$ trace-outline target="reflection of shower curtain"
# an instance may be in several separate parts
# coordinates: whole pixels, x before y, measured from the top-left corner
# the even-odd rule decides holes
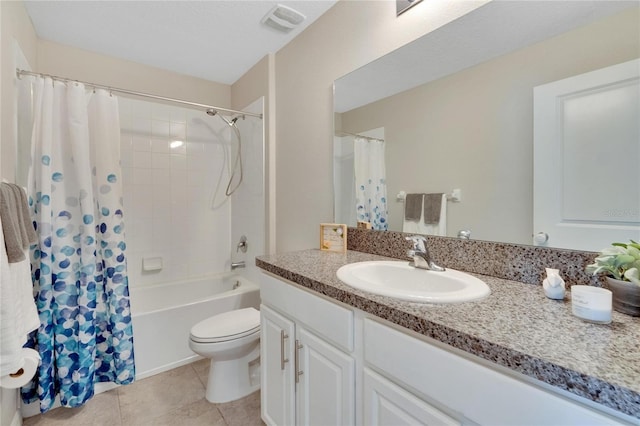
[[[354,141],[354,164],[356,195],[356,208],[357,220],[371,222],[373,230],[388,230],[387,220],[388,214],[386,200],[386,177],[384,157],[385,141],[356,137]]]
[[[104,91],[87,94],[83,85],[36,78],[34,82],[34,118],[28,188],[30,209],[39,240],[31,249],[32,273],[41,325],[30,345],[35,345],[42,358],[35,380],[23,390],[23,398],[27,403],[39,399],[41,412],[50,409],[58,393],[63,406],[73,407],[81,405],[94,395],[94,382],[109,381],[124,384],[134,381],[133,345],[125,251],[121,180],[119,161],[120,132],[117,99]]]

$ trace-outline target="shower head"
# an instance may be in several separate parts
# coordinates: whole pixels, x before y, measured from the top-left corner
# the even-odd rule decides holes
[[[217,110],[213,108],[210,108],[206,110],[206,114],[210,116],[213,116],[217,115],[230,126],[234,126],[238,118],[237,116],[231,119],[227,119],[224,115],[219,114]]]

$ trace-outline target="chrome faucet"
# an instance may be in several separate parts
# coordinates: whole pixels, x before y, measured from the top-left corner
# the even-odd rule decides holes
[[[230,266],[231,266],[231,270],[233,270],[237,268],[246,268],[245,261],[240,261],[238,262],[232,262]]]
[[[417,268],[440,272],[445,271],[445,268],[438,265],[433,262],[426,246],[426,237],[419,235],[415,235],[408,237],[405,239],[413,243],[413,248],[407,251],[407,256],[412,259],[411,265]]]

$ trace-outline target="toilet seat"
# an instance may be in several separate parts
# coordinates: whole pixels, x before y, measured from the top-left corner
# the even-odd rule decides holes
[[[260,312],[253,308],[246,308],[244,309],[234,310],[213,316],[202,321],[193,326],[190,332],[190,339],[195,342],[202,343],[214,343],[240,339],[250,335],[259,333],[260,327]]]

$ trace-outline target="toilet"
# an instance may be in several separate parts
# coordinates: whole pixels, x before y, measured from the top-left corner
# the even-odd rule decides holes
[[[206,399],[213,403],[220,403],[232,401],[246,396],[259,389],[259,358],[260,312],[252,307],[225,312],[206,319],[194,325],[190,332],[189,346],[193,352],[211,360],[209,374],[206,389]]]

